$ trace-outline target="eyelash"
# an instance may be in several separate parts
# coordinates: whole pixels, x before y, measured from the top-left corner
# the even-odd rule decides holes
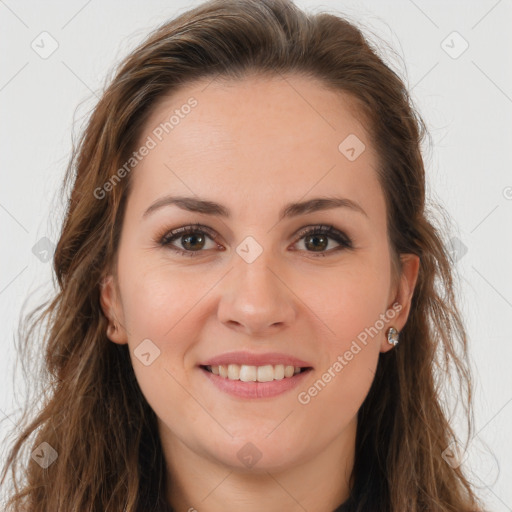
[[[179,254],[186,256],[193,257],[197,256],[205,250],[191,251],[181,249],[170,244],[175,240],[187,235],[200,233],[208,235],[211,240],[215,242],[215,232],[206,226],[197,223],[195,224],[181,227],[171,231],[166,231],[163,235],[157,237],[158,242],[161,246],[166,247]],[[339,246],[324,252],[304,251],[312,254],[315,257],[323,257],[339,250],[346,249],[352,249],[353,245],[351,239],[342,232],[330,225],[316,225],[310,227],[304,228],[297,233],[297,242],[306,236],[319,234],[326,235],[340,244]]]

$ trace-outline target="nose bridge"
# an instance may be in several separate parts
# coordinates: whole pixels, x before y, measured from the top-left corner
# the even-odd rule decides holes
[[[254,333],[279,326],[291,323],[295,314],[293,300],[293,295],[283,283],[279,276],[279,267],[273,259],[271,250],[257,249],[254,240],[245,240],[237,248],[237,254],[234,259],[234,268],[228,275],[228,281],[225,285],[220,301],[218,315],[221,322],[245,328],[249,332]]]

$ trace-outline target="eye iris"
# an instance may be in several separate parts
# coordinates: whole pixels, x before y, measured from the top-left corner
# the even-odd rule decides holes
[[[320,235],[316,234],[314,235],[310,235],[305,238],[305,243],[306,247],[310,247],[308,241],[313,240],[314,240],[313,244],[312,246],[314,251],[319,251],[323,249],[325,249],[328,244],[328,237],[325,235],[320,234]],[[317,244],[318,240],[321,240],[320,245],[320,246]]]
[[[182,244],[183,247],[188,250],[194,250],[193,243],[194,240],[199,240],[203,243],[201,244],[200,242],[200,246],[195,248],[196,249],[201,249],[204,245],[205,241],[205,237],[201,234],[187,234],[189,235],[185,235],[181,238],[183,239]],[[192,240],[191,244],[190,240]]]

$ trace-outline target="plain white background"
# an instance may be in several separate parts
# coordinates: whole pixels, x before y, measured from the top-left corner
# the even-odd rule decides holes
[[[512,149],[512,87],[511,42],[512,4],[510,0],[454,1],[399,0],[387,1],[296,0],[298,5],[309,9],[337,11],[368,28],[397,50],[404,62],[388,54],[387,60],[404,78],[432,136],[433,147],[425,149],[430,194],[451,214],[456,230],[452,244],[461,281],[461,302],[468,330],[475,385],[475,435],[469,447],[465,463],[490,511],[512,511],[512,445],[509,434],[512,423],[512,326]],[[151,0],[146,2],[82,0],[45,2],[0,0],[0,118],[0,167],[1,171],[0,218],[2,248],[0,252],[0,310],[2,331],[0,369],[0,436],[15,424],[18,407],[13,397],[15,389],[23,397],[23,384],[16,376],[14,338],[23,301],[31,296],[35,304],[51,286],[51,250],[58,237],[63,202],[57,195],[70,153],[72,130],[77,134],[114,65],[159,24],[200,2]]]

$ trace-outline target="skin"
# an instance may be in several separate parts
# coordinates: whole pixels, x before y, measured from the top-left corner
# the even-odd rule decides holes
[[[349,97],[329,90],[310,78],[290,74],[286,79],[251,76],[238,81],[218,82],[202,81],[187,85],[160,101],[140,136],[141,145],[155,128],[193,95],[199,103],[132,171],[133,184],[123,222],[116,272],[107,275],[101,291],[102,310],[117,328],[109,327],[108,335],[112,342],[129,345],[133,367],[144,396],[156,413],[168,471],[167,497],[176,510],[222,511],[229,502],[231,509],[248,512],[281,510],[330,512],[349,497],[349,475],[353,465],[358,411],[371,386],[380,353],[395,349],[386,340],[386,331],[391,325],[400,331],[406,323],[419,266],[418,256],[402,254],[403,270],[398,279],[393,279],[384,196],[376,175],[377,156]],[[245,400],[227,395],[212,385],[197,365],[211,357],[238,349],[256,353],[277,351],[309,361],[313,369],[300,387],[272,398]],[[309,389],[366,328],[371,326],[395,304],[400,304],[402,309],[365,345],[307,405],[298,402],[298,393]],[[199,221],[216,232],[216,241],[192,242],[197,256],[187,258],[158,243],[158,235]],[[171,204],[142,217],[149,206],[167,194],[196,196],[223,204],[232,211],[230,219],[183,210]],[[290,202],[337,195],[357,202],[367,215],[345,207],[308,213],[278,222],[278,213]],[[296,238],[298,229],[318,224],[331,224],[352,239],[353,249],[333,250],[341,245],[331,237],[319,257],[306,237]],[[337,148],[349,134],[356,134],[367,148],[355,161],[350,161]],[[241,258],[235,250],[247,236],[252,236],[264,250],[251,264]],[[162,353],[147,367],[132,352],[148,338]],[[236,455],[250,441],[262,455],[256,464],[248,468]],[[177,237],[172,245],[185,251],[184,238]]]

